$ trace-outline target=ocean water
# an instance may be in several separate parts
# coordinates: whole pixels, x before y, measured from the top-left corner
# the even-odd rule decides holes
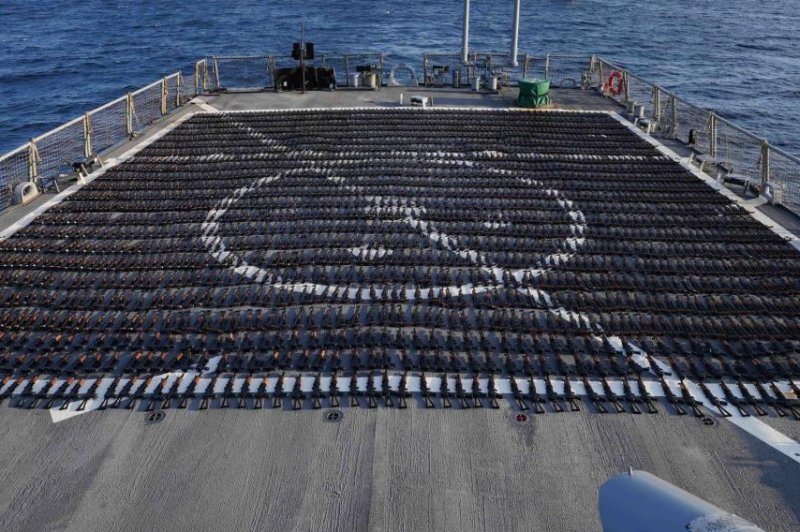
[[[307,0],[301,3],[270,0],[193,1],[149,0],[0,0],[0,153],[112,99],[181,68],[188,72],[196,59],[205,55],[287,53],[304,23],[308,40],[315,41],[319,52],[380,51],[405,60],[419,59],[423,51],[456,52],[460,47],[463,2],[459,0],[404,2],[377,0]],[[632,2],[628,0],[522,0],[520,51],[536,54],[553,53],[600,54],[702,106],[713,109],[795,154],[800,153],[800,3],[796,0],[660,0],[656,2]],[[513,0],[473,0],[471,44],[475,50],[508,50]]]

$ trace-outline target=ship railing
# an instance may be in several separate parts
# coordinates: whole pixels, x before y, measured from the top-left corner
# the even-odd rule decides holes
[[[452,82],[452,72],[460,71],[462,76],[459,85],[471,84],[476,78],[488,79],[494,77],[498,77],[498,86],[515,86],[520,79],[531,78],[550,80],[552,87],[572,88],[579,87],[587,69],[589,58],[584,55],[556,54],[537,55],[527,54],[518,54],[515,62],[508,52],[474,52],[470,54],[468,63],[463,64],[459,53],[423,54],[424,86],[439,86],[447,84],[448,80],[442,73],[446,65],[451,77],[448,81]]]
[[[196,65],[194,73],[185,76],[179,71],[103,105],[52,130],[33,138],[27,143],[0,157],[0,212],[12,204],[14,188],[21,183],[31,182],[41,185],[48,185],[52,180],[64,175],[73,175],[73,164],[87,162],[110,148],[133,138],[152,123],[171,113],[208,88],[206,59],[202,59]]]
[[[519,79],[530,77],[548,79],[554,87],[579,87],[587,70],[589,59],[586,55],[552,54],[541,55],[521,54],[513,62],[508,52],[471,52],[468,63],[462,64],[460,52],[424,53],[419,61],[412,61],[378,52],[363,53],[319,54],[312,60],[306,61],[309,66],[334,67],[337,87],[353,87],[356,82],[354,78],[362,71],[367,69],[378,74],[381,85],[390,85],[392,68],[401,65],[411,67],[415,73],[419,84],[425,86],[451,86],[455,80],[459,86],[467,87],[477,78],[487,79],[496,75],[499,86],[515,85]],[[240,92],[275,88],[276,73],[278,68],[298,66],[298,62],[289,56],[273,55],[251,56],[214,56],[207,58],[206,89]]]
[[[422,60],[422,76],[418,81],[423,85],[429,87],[450,86],[469,87],[477,75],[475,66],[476,60],[474,53],[470,55],[470,60],[467,64],[463,64],[461,54],[457,53],[425,53]]]
[[[207,75],[206,89],[217,90],[256,91],[274,87],[273,73],[274,69],[274,58],[270,56],[215,56],[208,59],[209,71]]]
[[[377,74],[382,84],[387,83],[389,73],[386,69],[386,57],[383,53],[377,52],[368,52],[366,53],[324,54],[320,57],[320,66],[328,68],[334,68],[334,72],[337,86],[342,87],[352,87],[354,84],[354,75],[358,75],[360,70],[368,70]]]
[[[758,191],[768,196],[770,200],[800,214],[800,159],[772,145],[768,141],[709,110],[698,107],[671,92],[604,58],[561,54],[532,55],[520,53],[514,62],[508,53],[473,52],[465,65],[458,53],[425,53],[417,65],[376,51],[366,53],[320,54],[308,65],[334,67],[338,87],[350,87],[355,83],[354,75],[365,68],[377,72],[382,85],[389,84],[392,69],[401,64],[413,67],[421,85],[434,86],[452,85],[454,76],[460,72],[459,85],[467,86],[477,78],[497,77],[499,86],[514,85],[521,78],[548,79],[554,87],[594,89],[623,106],[635,102],[642,106],[644,115],[651,123],[651,134],[688,145],[725,172],[746,176]],[[44,134],[0,157],[0,211],[11,205],[14,186],[27,181],[40,182],[69,171],[72,163],[88,159],[136,135],[149,125],[183,105],[197,95],[216,90],[261,90],[274,88],[278,68],[297,66],[297,62],[287,55],[217,56],[198,60],[192,74],[175,73],[106,104]],[[619,94],[614,94],[606,85],[613,72],[619,72],[623,78]]]
[[[297,67],[299,62],[289,56],[279,55],[267,55],[265,56],[213,56],[207,59],[210,70],[208,77],[211,89],[240,92],[255,91],[275,88],[278,70],[282,68]],[[358,73],[360,68],[368,68],[376,72],[381,80],[388,74],[384,70],[384,54],[377,52],[365,53],[325,54],[318,55],[313,59],[306,61],[307,66],[334,67],[337,87],[352,87],[354,83],[352,75]]]
[[[726,174],[735,174],[745,179],[759,192],[766,195],[773,203],[779,204],[800,215],[800,159],[771,144],[765,139],[709,110],[693,105],[672,92],[646,80],[620,66],[595,55],[591,60],[587,77],[590,85],[608,97],[625,106],[628,102],[642,104],[645,116],[651,123],[651,134],[678,141],[707,156],[712,166],[718,168],[720,178],[724,179]],[[612,94],[607,84],[613,72],[619,72],[623,79],[620,94]]]

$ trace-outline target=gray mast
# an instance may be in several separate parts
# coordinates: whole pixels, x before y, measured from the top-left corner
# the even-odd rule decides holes
[[[518,54],[519,29],[521,0],[515,0],[515,7],[513,21],[511,55],[511,65],[515,67],[518,66],[517,56]]]
[[[465,0],[465,6],[463,27],[462,48],[462,62],[467,63],[469,59],[469,34],[470,4],[470,0]]]

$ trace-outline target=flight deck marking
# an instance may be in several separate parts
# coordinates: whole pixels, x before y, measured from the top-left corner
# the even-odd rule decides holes
[[[332,287],[337,295],[343,291],[351,298],[359,292],[361,299],[370,300],[370,289],[378,293],[383,290],[375,287],[355,289],[348,286],[324,285],[313,283],[283,283],[273,277],[268,270],[251,265],[243,259],[227,250],[223,239],[218,234],[220,219],[231,206],[245,195],[280,178],[283,174],[260,178],[249,185],[238,189],[222,200],[208,213],[201,238],[209,253],[222,263],[228,263],[237,272],[257,282],[269,282],[272,287],[304,292],[312,288],[317,295],[327,294]],[[496,278],[496,285],[476,286],[470,284],[455,286],[442,286],[439,293],[458,296],[464,292],[477,293],[505,287],[504,273],[509,273],[517,282],[521,281],[526,273],[535,278],[564,261],[568,260],[573,254],[560,252],[548,256],[538,262],[549,267],[530,268],[511,272],[493,266],[490,273]],[[483,165],[482,169],[486,171],[504,172],[532,185],[542,187],[573,219],[573,236],[565,240],[566,248],[572,248],[575,252],[585,241],[584,234],[586,229],[585,216],[569,199],[562,197],[559,191],[545,188],[541,182],[498,169]],[[517,286],[513,288],[543,304],[544,308],[564,320],[594,333],[593,339],[602,342],[602,329],[582,313],[555,306],[549,294],[537,288]],[[229,120],[235,126],[274,151],[282,154],[325,159],[329,155],[313,150],[295,150],[242,123]],[[445,248],[452,251],[453,238],[435,230],[428,231],[427,226],[419,214],[423,210],[412,203],[403,207],[404,222],[422,231],[429,239],[443,243]],[[467,152],[451,152],[436,151],[420,153],[431,155],[430,160],[448,163],[448,157],[466,156]],[[462,255],[485,272],[489,268],[478,261],[481,257],[477,251],[467,250]],[[650,365],[642,350],[631,344],[636,362],[645,369],[649,369]],[[323,173],[325,177],[343,185],[344,179],[317,168],[313,163],[304,170]],[[504,155],[499,152],[485,150],[471,153],[473,157],[483,156],[498,159]],[[624,343],[619,337],[611,336],[609,340],[621,353]],[[405,288],[406,299],[416,299],[417,288]],[[420,297],[428,298],[432,289],[419,289]],[[462,160],[465,165],[481,165],[479,161]],[[419,155],[419,152],[400,152],[395,153]],[[220,113],[221,118],[228,120],[227,114]],[[359,152],[341,152],[351,156]],[[597,160],[595,156],[589,156],[589,160]]]
[[[7,239],[28,225],[36,218],[52,207],[60,203],[79,190],[87,186],[113,168],[129,160],[141,151],[177,128],[192,117],[206,111],[190,110],[165,127],[124,152],[118,156],[107,160],[102,166],[85,177],[82,182],[79,181],[56,195],[8,227],[0,233],[0,241]],[[53,408],[49,409],[53,424],[99,408],[102,400],[89,400],[83,410],[78,411],[77,407],[83,401],[75,401],[69,404],[67,409]]]
[[[245,187],[235,192],[232,201],[223,200],[218,208],[209,212],[206,222],[213,218],[208,226],[204,225],[203,241],[210,253],[220,261],[233,260],[238,272],[260,282],[270,278],[269,271],[249,265],[242,259],[234,259],[232,254],[224,250],[224,242],[216,233],[218,229],[218,220],[231,205],[253,189]],[[732,422],[757,438],[795,461],[800,462],[800,445],[783,434],[759,420],[732,418]],[[428,238],[441,244],[447,249],[453,251],[451,243],[456,241],[451,237],[436,230],[432,223],[430,232],[427,224],[418,216],[421,210],[413,204],[404,208],[405,222],[421,230]],[[309,150],[293,150],[243,124],[234,122],[236,126],[244,130],[250,135],[276,151],[296,155],[312,155],[321,159],[329,155]],[[589,329],[602,334],[602,329],[599,325],[591,323],[586,316],[562,308],[554,309],[549,297],[545,292],[537,290],[548,303],[547,308],[561,317],[567,316],[567,320],[583,325],[584,320]],[[638,130],[633,124],[627,123],[618,113],[606,112],[612,117],[645,139],[661,153],[671,158],[677,157],[673,152],[651,137]],[[320,288],[326,286],[313,283],[279,283],[270,283],[280,288],[305,291],[312,286],[318,292]],[[634,360],[642,367],[652,371],[646,353],[636,345],[626,342],[636,353]],[[478,252],[469,250],[457,252],[485,271],[487,266],[482,265],[485,261]],[[505,285],[503,274],[505,270],[493,266],[492,271],[497,281],[497,285],[480,288],[495,289]],[[655,360],[668,375],[675,375],[674,369],[670,365],[659,360]],[[713,406],[707,403],[704,393],[692,394],[702,399],[697,401],[714,413]],[[470,284],[456,287],[459,294],[463,291],[475,292],[477,288]],[[318,169],[312,164],[307,170],[324,172],[326,178],[336,181],[336,178],[323,169]],[[528,269],[534,277],[541,275],[550,268]],[[699,389],[697,384],[688,379],[683,379],[684,384],[695,389]],[[582,212],[578,211],[582,225],[580,235],[585,229],[585,218]],[[608,338],[619,345],[622,352],[622,340],[617,337]],[[362,298],[369,300],[369,289],[362,289]],[[260,186],[279,179],[280,175],[265,182],[262,178]],[[796,236],[791,244],[800,250],[800,245]],[[414,298],[415,289],[407,289],[407,296]],[[519,282],[523,276],[517,277],[517,273],[525,270],[516,270],[512,276]],[[437,161],[434,157],[433,163],[445,164],[446,159],[441,158]],[[353,192],[358,193],[357,189],[352,185],[345,185]],[[450,293],[455,286],[441,287]],[[513,287],[526,292],[531,288]],[[541,183],[531,180],[531,185],[541,185]],[[381,198],[377,197],[377,204],[382,207]],[[754,213],[753,207],[747,206],[749,212]],[[678,161],[685,167],[685,163],[678,157]],[[677,385],[678,380],[671,377]],[[696,175],[693,168],[689,170]]]
[[[229,383],[234,393],[242,389],[248,377],[242,376],[218,377],[214,375],[220,357],[213,357],[202,371],[193,370],[172,372],[154,376],[145,391],[145,395],[154,391],[166,379],[172,382],[180,380],[176,393],[184,393],[189,383],[199,376],[195,391],[198,395],[208,391],[218,395],[223,393]],[[800,463],[800,444],[753,416],[744,417],[735,409],[731,409],[731,416],[726,419],[796,462]],[[510,377],[496,377],[491,380],[495,391],[499,396],[511,396],[514,392],[511,379],[521,395],[529,397],[531,383],[536,394],[546,403],[548,386],[558,395],[563,396],[566,390],[564,379],[555,377],[548,382],[544,378]],[[412,394],[426,391],[433,395],[440,394],[445,377],[451,394],[456,389],[457,379],[451,376],[409,374],[405,378],[405,391]],[[76,410],[80,401],[70,401],[66,410],[55,408],[49,409],[54,424],[98,408],[109,389],[112,379],[105,378],[108,382],[98,387],[96,397],[88,401],[84,411]],[[300,391],[306,394],[313,392],[316,383],[320,393],[332,393],[332,377],[324,375],[318,377],[313,375],[288,375],[283,378],[283,390],[293,389],[296,379],[300,379]],[[366,393],[371,379],[363,374],[356,377],[353,391],[350,378],[338,378],[335,391],[341,394]],[[595,393],[603,389],[603,382],[596,378],[583,379],[570,378],[569,383],[573,394],[577,397],[588,397],[586,382],[593,388]],[[630,388],[637,389],[638,381],[634,379],[606,378],[610,390],[619,397],[625,398],[625,380]],[[662,384],[658,381],[644,380],[642,384],[649,397],[663,400],[667,395]],[[279,377],[269,374],[263,377],[255,377],[254,383],[258,386],[263,382],[265,395],[274,393]],[[698,386],[684,380],[692,396],[714,413],[714,406],[704,403],[705,396]],[[403,376],[399,374],[390,374],[388,378],[388,391],[398,393]],[[489,377],[477,377],[477,383],[479,392],[485,395],[489,392]],[[382,378],[373,378],[372,389],[376,397],[380,397],[384,391]],[[724,400],[724,394],[719,384],[707,384],[715,398]],[[674,394],[679,388],[678,379],[665,376],[665,381]],[[790,389],[788,382],[781,381],[775,384],[784,392]],[[639,400],[644,400],[643,394],[635,394]],[[82,388],[88,387],[92,383],[86,382]],[[465,379],[471,384],[473,379]],[[421,386],[424,377],[425,387]]]
[[[77,410],[84,399],[66,402],[66,406],[53,407],[49,409],[52,422],[56,423],[99,409],[104,399],[110,391],[112,396],[115,391],[110,389],[115,379],[108,377],[102,378],[103,384],[97,387],[95,397],[87,400],[82,410]],[[188,385],[190,380],[198,376],[205,376],[215,372],[223,356],[219,355],[210,358],[202,370],[183,370],[163,373],[152,377],[149,389],[153,389],[161,384],[164,379],[179,380],[183,383],[177,391],[184,391]],[[78,392],[84,391],[92,385],[87,381]],[[116,389],[121,389],[125,382],[121,381],[117,384]],[[132,379],[128,378],[123,381],[129,381]]]
[[[583,245],[586,226],[584,214],[557,190],[547,188],[539,181],[520,176],[518,172],[487,167],[480,160],[463,160],[468,156],[506,159],[505,153],[490,151],[477,151],[472,153],[435,151],[425,152],[391,151],[384,156],[387,160],[393,157],[408,161],[445,165],[454,163],[477,167],[492,174],[514,177],[527,184],[538,187],[557,203],[572,218],[571,236],[565,239],[562,249],[539,260],[536,267],[508,270],[491,265],[480,252],[458,246],[457,239],[437,229],[434,224],[424,219],[424,208],[407,199],[392,198],[402,203],[395,207],[401,221],[419,231],[433,242],[471,262],[495,281],[494,285],[476,286],[471,283],[438,287],[438,292],[453,296],[465,293],[477,293],[504,287],[506,274],[519,283],[526,276],[537,278],[552,267],[569,259],[573,255],[565,250],[577,251]],[[275,278],[269,270],[252,265],[242,258],[226,249],[224,239],[218,235],[220,220],[227,210],[248,193],[274,182],[290,171],[258,179],[221,200],[208,214],[204,223],[201,239],[211,255],[219,261],[233,267],[234,271],[259,283],[266,282],[277,288],[304,292],[312,288],[317,294],[328,293],[332,289],[338,292],[342,290],[353,291],[349,286],[312,283],[285,283]],[[242,123],[233,121],[232,124],[274,151],[289,156],[329,159],[330,154],[307,149],[293,149]],[[375,209],[386,209],[389,202],[379,196],[368,196],[356,185],[347,183],[345,178],[335,175],[335,171],[321,168],[310,161],[305,170],[319,174],[372,204],[364,209],[370,214]],[[348,157],[343,163],[357,163],[375,155],[353,151],[337,152]],[[520,291],[547,302],[547,307],[552,309],[549,295],[539,289],[516,287]],[[360,289],[360,297],[369,301],[371,290],[380,295],[384,288],[373,286]],[[405,288],[406,299],[416,298],[417,288]],[[432,289],[419,290],[422,299],[428,298]],[[555,309],[561,312],[570,312],[565,309]]]
[[[734,193],[691,164],[688,159],[680,157],[677,153],[653,137],[640,130],[635,124],[627,120],[618,113],[610,111],[609,115],[629,130],[647,142],[659,152],[665,155],[722,195],[744,208],[750,215],[771,230],[785,239],[792,246],[800,252],[800,239],[795,235],[759,211],[753,206],[746,203]],[[734,408],[727,419],[764,443],[772,447],[796,462],[800,463],[800,443],[794,440],[760,420],[752,417],[744,417]],[[722,417],[712,405],[708,404],[704,393],[694,394],[704,400],[697,400],[717,416]],[[662,370],[674,375],[675,371],[669,363],[654,358]],[[687,378],[682,381],[694,391],[703,392],[696,383]],[[672,378],[676,383],[677,379]]]
[[[84,178],[82,183],[78,182],[58,194],[10,226],[0,233],[0,241],[7,239],[20,230],[28,225],[37,217],[53,206],[60,203],[79,190],[88,185],[111,169],[129,160],[144,149],[174,130],[194,116],[205,111],[190,110],[165,127],[124,152],[117,157],[106,160],[105,164]],[[76,401],[63,411],[58,408],[50,408],[51,420],[55,423],[99,408],[102,401],[89,400],[86,405],[86,409],[78,411],[77,407],[81,401]]]
[[[735,424],[769,445],[796,461],[800,463],[800,447],[797,443],[776,430],[757,419],[749,418],[743,418],[732,413],[731,420]],[[689,165],[676,154],[648,135],[646,135],[633,125],[626,121],[616,113],[603,111],[599,111],[598,113],[610,115],[617,120],[656,147],[658,151],[674,159],[693,174],[707,182],[711,179],[704,175],[698,175],[698,171]],[[94,179],[116,164],[129,158],[132,154],[137,152],[164,135],[192,116],[197,113],[188,113],[162,131],[133,148],[121,156],[118,160],[109,162],[110,164],[93,173],[87,179],[87,183]],[[81,187],[81,185],[76,185],[60,194],[12,226],[0,233],[0,239],[6,238],[21,228],[52,205],[58,203]],[[222,240],[219,236],[213,236],[205,233],[206,229],[212,229],[209,233],[215,232],[218,227],[217,221],[231,205],[229,204],[222,206],[222,212],[218,212],[220,209],[210,211],[206,221],[208,224],[211,217],[210,225],[204,224],[204,235],[203,240],[206,245],[213,248],[219,244]],[[766,216],[756,211],[752,206],[744,205],[753,216],[779,234],[790,240],[791,244],[800,250],[800,244],[796,237],[772,221],[765,221]],[[561,308],[557,309],[553,308],[549,296],[541,298],[547,302],[547,308],[563,318],[571,321],[576,314],[565,309]],[[644,352],[639,348],[629,343],[628,344],[634,351],[634,358],[643,368],[650,369],[649,363]],[[76,414],[72,413],[72,407],[71,403],[66,411],[51,410],[51,415],[53,418],[54,422],[71,417]],[[158,376],[153,379],[159,382],[164,378],[169,378],[176,376],[175,378],[182,378],[192,372],[171,372],[171,373]],[[693,391],[692,395],[696,397],[705,398],[704,394],[699,392],[699,386],[685,378],[684,383]],[[608,339],[620,352],[622,349],[622,341],[619,337],[613,336]],[[736,196],[726,190],[720,190],[718,184],[715,188],[725,195],[741,204],[741,200]],[[581,382],[575,382],[574,387],[577,395],[581,395],[586,392]],[[523,290],[529,293],[532,289],[539,295],[547,296],[546,293],[530,288],[526,289],[519,287],[514,287],[519,290]],[[217,260],[224,260],[231,255],[229,252],[222,251]],[[510,382],[506,380],[504,384],[498,385],[498,392],[502,392],[506,386],[510,386]],[[713,412],[714,410],[711,406],[701,399],[697,399],[700,403]],[[608,380],[612,386],[621,386],[621,381]],[[435,160],[430,162],[437,164],[445,164],[449,162],[444,159],[439,161]],[[539,383],[544,386],[542,379],[536,379],[536,388],[540,387]],[[649,390],[654,397],[661,397],[653,389]],[[672,369],[669,365],[665,365],[665,370],[673,374]],[[312,285],[309,283],[302,283],[303,290]],[[678,383],[677,379],[670,377],[669,383]],[[445,240],[450,237],[446,235],[441,235],[438,239]],[[478,256],[476,251],[474,255],[468,255],[472,260]],[[366,387],[366,378],[359,377],[359,387],[363,378]],[[582,239],[576,239],[575,244],[583,243]],[[491,171],[497,171],[498,169],[484,168],[484,170]],[[101,400],[94,399],[89,402],[96,401],[98,407]],[[664,365],[662,361],[656,360],[657,365]],[[525,382],[519,382],[521,388],[525,387]],[[546,271],[551,268],[540,268],[541,272]],[[223,115],[232,113],[222,113],[215,109],[213,110]],[[593,325],[586,320],[586,325],[590,327]],[[415,219],[411,216],[405,216],[412,221]],[[414,391],[414,387],[410,386],[408,391]],[[572,254],[567,254],[563,259],[567,259]],[[275,110],[275,112],[284,112],[287,110]],[[310,384],[304,381],[301,381],[305,386]],[[412,209],[412,214],[415,207],[407,207],[407,209]],[[531,269],[526,270],[515,270],[518,271],[534,271]],[[576,322],[580,324],[580,314]],[[232,202],[239,201],[237,196]],[[502,279],[498,279],[500,284],[503,285]],[[488,289],[497,288],[497,284],[496,286],[486,288]],[[203,105],[203,111],[209,111],[205,107]],[[649,383],[654,387],[658,383]],[[427,234],[430,239],[432,231]],[[412,382],[415,377],[409,377]],[[279,178],[279,176],[275,176],[273,180]],[[433,384],[433,378],[429,378],[429,379]],[[399,376],[395,376],[394,379],[399,379]],[[248,192],[243,190],[239,188],[239,191]],[[421,221],[416,223],[421,226]],[[426,229],[423,225],[423,233]],[[328,378],[328,386],[331,379]],[[262,182],[259,186],[266,184]],[[582,213],[580,213],[581,219],[582,223]],[[419,386],[419,379],[416,384]],[[502,383],[502,379],[497,380]],[[557,384],[558,380],[553,383]],[[624,160],[628,160],[627,156]]]

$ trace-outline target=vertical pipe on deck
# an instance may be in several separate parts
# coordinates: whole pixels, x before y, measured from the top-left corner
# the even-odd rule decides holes
[[[133,139],[135,134],[134,123],[133,116],[134,118],[134,103],[132,94],[128,93],[126,96],[126,131],[130,139]]]
[[[771,152],[769,144],[766,140],[764,140],[761,149],[761,192],[765,191],[770,182],[771,178],[770,158]]]
[[[717,122],[715,113],[709,113],[708,122],[709,144],[709,152],[712,157],[717,157]]]
[[[670,98],[671,102],[672,124],[672,134],[671,136],[673,140],[678,139],[678,119],[677,102],[675,96],[672,94]]]
[[[161,83],[161,90],[160,107],[160,111],[162,116],[166,115],[168,111],[168,82],[167,77],[163,77]]]
[[[599,73],[599,69],[597,65],[597,59],[596,55],[591,55],[590,60],[587,72],[583,75],[581,87],[584,91],[594,87],[594,82],[595,76],[597,73],[597,78],[600,79],[600,84],[602,87],[602,82],[601,77]]]
[[[87,112],[84,115],[83,123],[84,143],[83,149],[84,153],[84,157],[87,159],[93,155],[92,136],[93,131],[92,129],[91,114]]]
[[[196,96],[200,94],[201,80],[202,73],[201,72],[201,61],[198,61],[195,65],[195,73],[194,82],[195,88],[194,95]]]
[[[176,81],[175,100],[175,104],[176,108],[181,106],[181,90],[183,83],[182,74],[179,70],[176,74]]]
[[[623,89],[625,102],[630,101],[629,80],[629,75],[627,70],[623,70],[622,74],[623,78]]]
[[[513,20],[512,35],[511,58],[511,65],[515,67],[518,66],[517,56],[518,54],[519,30],[520,20],[520,14],[521,0],[515,0],[515,7]]]
[[[470,5],[470,0],[465,0],[465,6],[463,26],[462,45],[462,63],[469,63],[469,39]]]
[[[35,182],[38,175],[38,165],[40,161],[39,153],[34,139],[32,138],[29,143],[28,148],[27,160],[28,166],[28,177],[31,182]]]
[[[269,77],[272,81],[272,88],[278,89],[277,85],[276,66],[275,58],[272,56],[267,56],[266,60],[267,62],[267,69]]]
[[[653,89],[653,117],[657,126],[661,121],[661,94],[660,87],[654,84]]]

